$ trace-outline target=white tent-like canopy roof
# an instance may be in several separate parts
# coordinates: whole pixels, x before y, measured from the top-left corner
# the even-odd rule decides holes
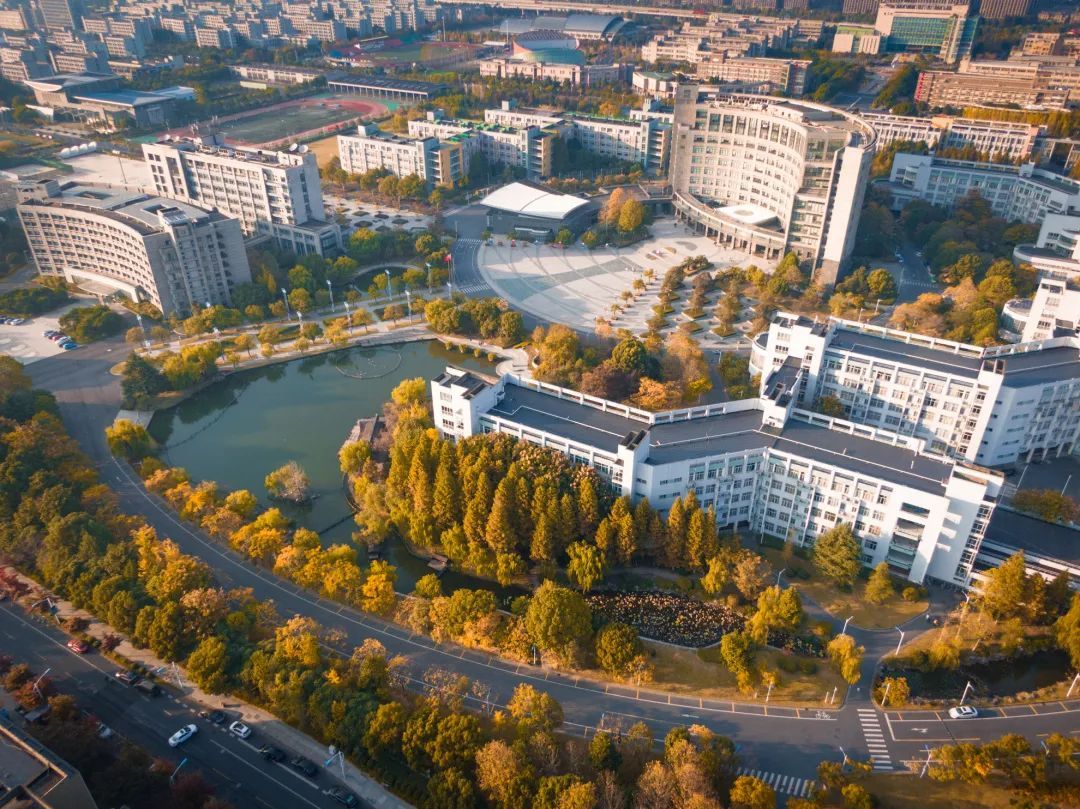
[[[489,194],[481,201],[482,205],[499,210],[542,219],[561,220],[575,210],[588,203],[586,199],[571,195],[552,193],[525,183],[514,182]]]

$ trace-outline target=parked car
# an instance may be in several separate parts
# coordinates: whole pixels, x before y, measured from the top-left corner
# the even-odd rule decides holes
[[[67,335],[62,333],[58,332],[50,336],[49,339],[54,342],[58,342],[65,339],[69,339]]]
[[[328,792],[329,796],[338,803],[346,807],[352,808],[360,806],[360,802],[356,795],[340,787],[332,787]]]
[[[228,728],[229,733],[241,739],[246,739],[250,737],[252,732],[250,727],[239,721],[233,721]]]
[[[70,342],[61,343],[61,348],[66,351],[70,351],[79,348],[79,344],[78,344],[73,341],[68,341]]]
[[[204,711],[199,712],[199,716],[214,724],[220,725],[227,719],[227,715],[222,710],[213,710],[208,712]]]
[[[59,333],[55,330],[50,329],[43,331],[43,337],[50,338],[54,335]]]
[[[114,673],[114,677],[123,684],[131,687],[140,681],[140,677],[132,672],[126,671],[119,671]]]
[[[276,762],[280,763],[286,760],[287,754],[279,748],[272,745],[264,745],[257,750],[261,756],[268,761]]]
[[[957,707],[950,708],[948,712],[949,717],[953,719],[970,719],[977,718],[979,714],[977,709],[971,706],[955,706]]]
[[[190,724],[183,727],[169,737],[168,742],[169,746],[174,748],[184,743],[194,736],[198,731],[197,725]]]
[[[97,736],[102,739],[108,739],[114,736],[114,731],[102,722],[98,722],[97,727]]]
[[[89,645],[77,638],[73,638],[68,641],[66,645],[68,649],[78,654],[86,654],[90,649]]]
[[[292,768],[309,778],[313,778],[317,776],[318,772],[318,768],[309,760],[303,757],[297,756],[290,760],[289,763]]]

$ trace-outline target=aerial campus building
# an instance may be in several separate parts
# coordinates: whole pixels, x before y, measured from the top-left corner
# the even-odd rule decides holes
[[[326,220],[320,180],[315,155],[303,147],[290,151],[268,151],[227,146],[214,136],[206,138],[174,138],[167,137],[155,143],[143,144],[143,155],[150,169],[155,191],[164,196],[212,209],[238,219],[246,236],[268,235],[280,248],[299,254],[332,254],[341,249],[341,233],[338,224]]]
[[[913,582],[936,581],[962,587],[1018,549],[1026,550],[1028,567],[1050,577],[1064,569],[1080,580],[1080,555],[1059,528],[996,506],[1004,481],[1003,474],[945,454],[934,431],[899,423],[885,428],[854,407],[844,419],[813,412],[806,400],[818,366],[811,350],[807,364],[796,354],[765,374],[761,395],[754,399],[654,413],[507,374],[494,382],[450,367],[430,383],[436,425],[445,436],[459,437],[501,432],[558,451],[597,470],[618,494],[647,499],[661,512],[690,491],[716,512],[717,523],[810,547],[819,534],[839,524],[849,523],[861,542],[863,565],[883,562]],[[1080,340],[1027,349],[1015,357],[987,359],[1005,382],[990,396],[976,389],[964,405],[970,412],[941,408],[961,420],[1000,410],[999,428],[1008,442],[1017,422],[1034,434],[1077,400],[1080,379]],[[958,359],[955,381],[947,375],[955,351],[943,345],[917,351],[910,361],[923,378],[922,388],[912,378],[910,394],[926,405],[932,386],[968,383],[970,356]],[[821,337],[845,332],[856,341],[845,349],[871,366],[883,354],[894,364],[905,347],[894,334],[894,356],[880,346],[873,352],[858,347],[864,339],[872,346],[875,336],[855,333],[850,323],[816,324]],[[1073,406],[1073,431],[1054,451],[1073,451],[1080,419]],[[784,316],[768,334],[770,342],[794,325],[812,327]],[[1021,447],[1005,447],[1016,459]]]
[[[207,305],[231,305],[231,286],[252,280],[239,221],[183,202],[126,190],[73,184],[60,185],[55,179],[20,185],[18,211],[36,269],[44,276],[59,277],[76,284],[97,286],[109,292],[121,292],[136,301],[149,301],[166,315],[182,314]]]
[[[852,252],[875,145],[875,131],[859,117],[825,105],[802,101],[726,94],[714,88],[686,85],[676,91],[671,163],[671,180],[675,215],[721,243],[771,262],[791,251],[811,265],[819,284],[832,285]]]

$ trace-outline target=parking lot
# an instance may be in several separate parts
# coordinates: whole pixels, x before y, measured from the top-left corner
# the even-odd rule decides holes
[[[43,336],[45,330],[59,330],[59,316],[77,304],[72,305],[44,315],[28,318],[20,325],[0,324],[0,353],[9,355],[26,365],[40,359],[62,353],[63,349],[56,343]]]

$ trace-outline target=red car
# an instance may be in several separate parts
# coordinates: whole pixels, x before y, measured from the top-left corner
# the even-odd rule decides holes
[[[66,643],[68,649],[78,654],[84,654],[88,652],[90,648],[88,644],[76,638],[73,638]]]

